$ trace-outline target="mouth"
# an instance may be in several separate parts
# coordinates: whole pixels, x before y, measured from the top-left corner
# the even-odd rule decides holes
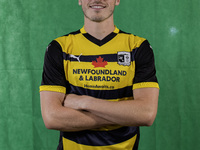
[[[95,4],[88,6],[93,9],[99,9],[97,10],[102,9],[106,8],[106,6],[98,4]]]

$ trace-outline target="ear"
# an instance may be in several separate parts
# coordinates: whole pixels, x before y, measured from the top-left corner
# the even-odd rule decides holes
[[[120,4],[120,0],[116,0],[116,5],[115,3],[116,6]]]
[[[79,0],[78,3],[79,5],[83,5],[82,4],[81,0]]]

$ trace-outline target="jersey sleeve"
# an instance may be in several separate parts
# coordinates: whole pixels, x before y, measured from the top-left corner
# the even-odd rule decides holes
[[[135,56],[135,75],[133,83],[133,91],[134,89],[143,88],[152,87],[159,88],[158,81],[157,81],[155,65],[154,60],[154,56],[153,51],[148,41],[146,39],[140,46],[140,47],[136,49]]]
[[[47,48],[45,55],[44,62],[42,78],[41,86],[40,87],[40,91],[52,91],[57,92],[66,93],[66,85],[67,87],[66,80],[64,71],[63,58],[63,54],[62,49],[58,42],[54,40],[54,41],[51,42]]]

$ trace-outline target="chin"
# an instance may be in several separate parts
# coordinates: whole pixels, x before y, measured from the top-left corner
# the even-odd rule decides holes
[[[106,18],[102,16],[89,16],[91,17],[87,16],[86,16],[90,21],[97,22],[101,22],[105,20]]]
[[[98,18],[92,18],[91,21],[97,22],[101,22],[105,20],[106,19]]]

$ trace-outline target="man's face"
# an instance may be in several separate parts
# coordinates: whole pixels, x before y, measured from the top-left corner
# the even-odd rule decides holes
[[[92,21],[97,22],[101,22],[105,20],[113,15],[114,9],[116,5],[119,5],[120,1],[121,0],[79,0],[79,5],[82,5],[82,9],[85,16],[87,18]]]

